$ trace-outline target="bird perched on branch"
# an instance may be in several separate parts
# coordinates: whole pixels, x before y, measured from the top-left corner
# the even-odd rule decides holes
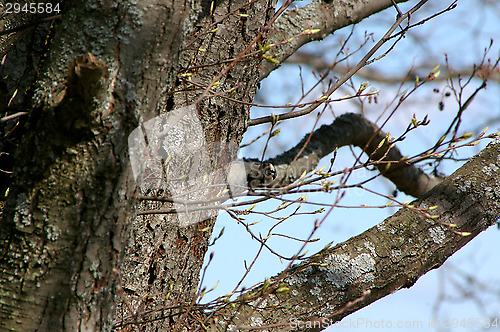
[[[243,160],[245,161],[239,160],[232,163],[227,176],[227,182],[229,191],[229,195],[232,199],[233,195],[241,194],[247,190],[251,191],[255,189],[262,189],[271,186],[277,175],[276,169],[272,163],[266,162],[262,162],[258,160],[248,159]]]
[[[252,161],[245,161],[245,165],[246,169],[248,186],[250,189],[255,188],[259,188],[268,187],[276,179],[277,173],[275,168],[273,164],[268,162]]]

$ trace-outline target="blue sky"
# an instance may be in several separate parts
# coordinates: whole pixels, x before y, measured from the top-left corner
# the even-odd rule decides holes
[[[500,252],[500,229],[490,227],[446,262],[444,266],[425,275],[410,289],[402,290],[346,317],[343,327],[330,327],[328,331],[340,330],[345,331],[380,331],[381,321],[390,322],[394,330],[414,331],[431,330],[437,322],[441,325],[438,331],[475,331],[480,329],[453,325],[459,320],[472,318],[484,323],[489,316],[500,317],[500,291],[499,286],[500,270],[496,253]],[[491,37],[500,45],[498,11],[479,6],[474,0],[460,1],[458,8],[420,27],[398,45],[393,53],[375,64],[379,70],[389,74],[405,72],[412,63],[443,63],[445,51],[451,63],[459,67],[473,60],[479,60]],[[221,211],[214,232],[214,237],[225,226],[225,233],[207,253],[214,252],[214,258],[206,272],[204,284],[208,289],[218,283],[216,289],[205,297],[204,301],[231,292],[244,273],[244,259],[249,264],[255,256],[259,247],[257,242],[251,239],[243,228]],[[431,82],[427,88],[416,93],[396,114],[385,129],[395,136],[404,131],[414,112],[420,120],[428,113],[431,121],[429,126],[413,133],[399,146],[404,155],[413,155],[423,151],[439,138],[455,114],[456,106],[451,99],[445,100],[445,109],[441,112],[436,108],[442,96],[431,92],[433,88],[444,90],[446,82]],[[339,243],[366,230],[395,212],[395,208],[377,209],[336,209],[325,221],[316,237],[321,240],[307,248],[310,254],[316,252],[330,242]],[[474,104],[464,113],[462,130],[478,132],[491,122],[489,132],[500,131],[499,124],[490,120],[500,115],[500,85],[492,82],[477,97]],[[285,65],[262,82],[258,100],[278,105],[296,101],[296,96],[300,95],[299,70],[296,65]],[[268,157],[295,145],[312,127],[316,117],[312,116],[286,121],[279,136],[270,141]],[[248,287],[282,271],[288,265],[264,250],[242,285]],[[364,35],[364,31],[374,32],[375,41],[390,25],[395,13],[387,11],[365,21],[356,28],[356,39]],[[278,230],[289,235],[304,238],[311,232],[315,218],[311,216],[295,218],[280,225]],[[372,82],[371,87],[381,91],[378,104],[368,104],[364,110],[368,117],[374,119],[396,93],[393,87]],[[383,205],[388,200],[359,190],[348,191],[341,204],[356,206],[360,204]],[[328,47],[324,54],[335,52],[339,37],[348,34],[345,28],[321,43],[308,44],[305,51],[314,52],[321,45]],[[285,239],[277,238],[269,244],[282,255],[294,255],[301,245]],[[256,233],[261,232],[264,236],[273,222],[261,216],[249,215],[247,222],[263,221],[253,227]],[[342,148],[338,155],[335,167],[341,169],[352,165],[352,155],[348,148]],[[371,189],[390,195],[394,186],[383,178],[370,183]],[[332,105],[335,114],[359,111],[358,106],[350,101]],[[260,157],[265,139],[242,151],[244,157]],[[476,292],[477,299],[463,299],[459,296],[461,287],[467,290],[473,286],[483,290]],[[310,67],[302,66],[302,78],[306,87],[315,83]],[[487,142],[478,146],[458,151],[462,159],[476,154]],[[252,128],[246,133],[244,141],[250,140],[268,127],[264,125]],[[449,161],[439,170],[449,175],[462,164]],[[331,202],[334,198],[325,194],[310,194],[310,201]],[[255,118],[278,110],[252,109],[251,116]],[[267,202],[256,207],[257,211],[266,211],[280,203]],[[335,116],[326,111],[320,122],[330,124]],[[463,276],[469,274],[485,284],[474,285]],[[499,53],[495,43],[491,55],[494,60]],[[402,201],[413,199],[400,193],[397,198]],[[318,207],[304,205],[302,209],[312,211]],[[370,175],[368,171],[361,171],[359,177]],[[354,321],[361,323],[357,327],[346,323]],[[436,305],[441,294],[443,301],[440,307]],[[441,76],[446,74],[445,68],[441,66]],[[326,166],[330,157],[321,161]],[[487,303],[487,307],[481,307],[481,302]],[[398,324],[407,325],[399,330]],[[429,2],[444,5],[445,2]]]

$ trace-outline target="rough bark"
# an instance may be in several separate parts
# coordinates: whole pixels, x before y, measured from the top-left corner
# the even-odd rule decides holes
[[[173,330],[176,322],[187,317],[181,307],[188,308],[195,305],[198,288],[199,274],[215,219],[213,215],[209,220],[203,220],[203,212],[198,220],[193,220],[190,227],[179,227],[177,221],[179,215],[142,215],[134,219],[124,260],[120,269],[126,296],[115,319],[115,326],[124,326],[137,321],[142,326],[150,325],[162,329]],[[178,83],[168,92],[166,103],[180,107],[192,104],[212,81],[227,65],[224,60],[238,57],[257,35],[272,13],[272,5],[264,1],[259,1],[249,6],[243,1],[237,2],[231,1],[229,5],[226,1],[213,8],[213,14],[208,15],[209,7],[205,8],[204,16],[197,22],[194,34],[184,43],[179,65]],[[238,146],[246,126],[248,115],[248,106],[226,100],[222,96],[203,101],[196,105],[196,111],[203,127],[208,144]],[[248,103],[253,99],[258,79],[258,56],[247,61],[236,64],[210,92],[216,94],[233,89],[238,99]],[[231,150],[227,156],[218,155],[214,150],[211,156],[213,169],[225,168],[235,155],[236,150]],[[173,207],[171,203],[149,202],[144,200],[138,209],[143,211]],[[186,321],[183,328],[192,329]]]
[[[134,218],[136,185],[130,172],[127,149],[127,136],[137,124],[177,107],[194,102],[193,96],[199,95],[204,89],[190,91],[178,75],[199,64],[193,81],[204,86],[227,65],[220,60],[238,56],[254,38],[271,14],[273,6],[267,2],[220,2],[210,9],[210,3],[157,1],[125,2],[106,1],[95,3],[84,1],[66,1],[65,10],[49,41],[50,47],[34,86],[28,93],[22,106],[29,109],[30,115],[16,158],[14,182],[11,187],[0,230],[2,257],[0,261],[2,302],[1,320],[3,329],[44,330],[108,329],[123,317],[150,309],[191,303],[197,290],[198,276],[210,234],[213,218],[201,225],[182,228],[175,224],[176,215]],[[244,130],[249,108],[217,98],[202,101],[197,107],[209,141],[239,141]],[[238,64],[220,79],[227,86],[234,86],[241,100],[250,102],[257,86],[259,56]],[[164,313],[157,311],[150,318],[155,319],[164,314],[173,314],[170,319],[143,323],[145,316],[139,319],[143,329],[169,329],[180,317],[169,311]],[[16,55],[5,58],[8,67],[15,66]]]

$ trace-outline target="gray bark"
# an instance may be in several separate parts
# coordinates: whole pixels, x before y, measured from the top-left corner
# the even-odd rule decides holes
[[[130,171],[127,148],[127,135],[140,123],[172,109],[194,102],[193,96],[199,95],[203,89],[174,94],[188,86],[178,75],[189,71],[188,67],[199,66],[193,81],[204,86],[227,65],[220,61],[239,55],[255,37],[272,12],[272,4],[262,1],[247,7],[246,2],[218,2],[211,13],[209,3],[188,2],[144,1],[140,3],[106,1],[95,3],[84,1],[66,1],[63,17],[54,28],[47,57],[37,64],[41,72],[28,96],[18,104],[30,110],[30,116],[15,159],[14,177],[0,227],[1,245],[1,329],[45,330],[108,329],[130,315],[152,309],[172,307],[170,311],[154,311],[151,316],[139,318],[141,329],[170,329],[181,317],[175,314],[182,305],[190,305],[196,298],[199,271],[211,232],[213,218],[191,227],[179,227],[174,216],[134,217],[136,186]],[[219,98],[201,101],[197,106],[207,139],[212,142],[240,141],[248,114],[248,107]],[[248,102],[253,98],[258,78],[257,64],[260,60],[258,56],[238,64],[220,79],[227,85],[235,86],[241,100]],[[15,68],[17,56],[8,53],[5,68]],[[248,17],[227,14],[232,11],[248,13]],[[143,323],[163,315],[171,318]],[[144,203],[138,209],[151,208]],[[203,46],[208,52],[200,53]]]

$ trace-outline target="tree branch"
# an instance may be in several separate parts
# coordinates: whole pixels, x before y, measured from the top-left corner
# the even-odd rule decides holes
[[[403,82],[415,82],[417,75],[423,77],[433,70],[436,66],[437,61],[433,63],[429,62],[413,68],[410,74],[406,73],[391,75],[386,74],[374,68],[366,67],[359,70],[356,74],[357,76],[369,81],[373,81],[381,83],[394,84],[400,85]],[[322,73],[328,70],[333,65],[321,57],[321,56],[298,51],[286,60],[286,64],[303,64],[311,67],[318,72]],[[453,69],[449,74],[454,78],[465,77],[469,77],[475,74],[476,69],[464,67],[462,68]],[[337,63],[333,69],[334,72],[341,76],[345,75],[352,68],[341,63]],[[494,71],[488,76],[488,80],[497,82],[500,81],[500,72]],[[433,81],[447,81],[450,77],[446,75],[441,75],[434,78]]]
[[[296,266],[240,297],[236,309],[229,306],[220,310],[221,314],[235,319],[219,323],[217,327],[223,330],[226,325],[234,325],[239,331],[264,329],[276,331],[297,326],[302,321],[300,330],[318,331],[377,300],[402,288],[409,288],[425,273],[440,266],[452,255],[476,236],[498,220],[500,208],[500,183],[496,180],[500,175],[500,141],[498,139],[430,191],[378,225],[357,236],[330,249],[326,249],[312,258]],[[430,216],[430,207],[436,207],[432,211]]]
[[[320,159],[342,146],[352,145],[362,148],[372,161],[384,161],[375,164],[381,173],[394,183],[399,190],[415,197],[420,196],[441,181],[432,175],[427,175],[418,168],[404,160],[400,151],[386,140],[379,148],[380,143],[387,135],[374,124],[357,114],[348,113],[340,116],[330,125],[324,125],[315,131],[311,136],[307,135],[295,147],[268,161],[274,165],[277,172],[276,180],[271,186],[285,187],[297,180],[304,171],[309,172],[315,169]],[[391,162],[390,167],[387,162]]]
[[[391,36],[396,29],[401,26],[399,25],[410,17],[414,13],[422,7],[428,0],[420,0],[419,2],[403,15],[398,17],[382,38],[375,44],[357,64],[357,65],[350,69],[348,73],[338,80],[324,93],[322,97],[314,102],[304,109],[298,111],[274,115],[262,117],[255,119],[251,119],[248,123],[249,126],[257,125],[268,122],[272,122],[278,119],[282,120],[305,115],[310,113],[323,103],[323,98],[328,98],[341,86],[360,69],[367,65],[371,58],[378,50],[383,45],[392,38]],[[393,44],[392,48],[396,44]]]
[[[315,1],[302,8],[295,8],[286,12],[272,25],[268,35],[268,44],[278,44],[274,50],[274,57],[280,64],[284,61],[298,49],[305,44],[312,41],[321,40],[335,31],[342,28],[359,22],[375,13],[379,12],[394,5],[391,0],[369,0],[361,2],[354,0],[338,1],[331,3],[320,1]],[[276,69],[279,65],[264,60],[261,64],[260,75],[261,79],[267,77],[271,71]],[[315,34],[297,36],[308,29],[320,29]],[[397,3],[405,2],[409,0],[397,0]],[[280,43],[290,40],[291,41],[281,44]]]

